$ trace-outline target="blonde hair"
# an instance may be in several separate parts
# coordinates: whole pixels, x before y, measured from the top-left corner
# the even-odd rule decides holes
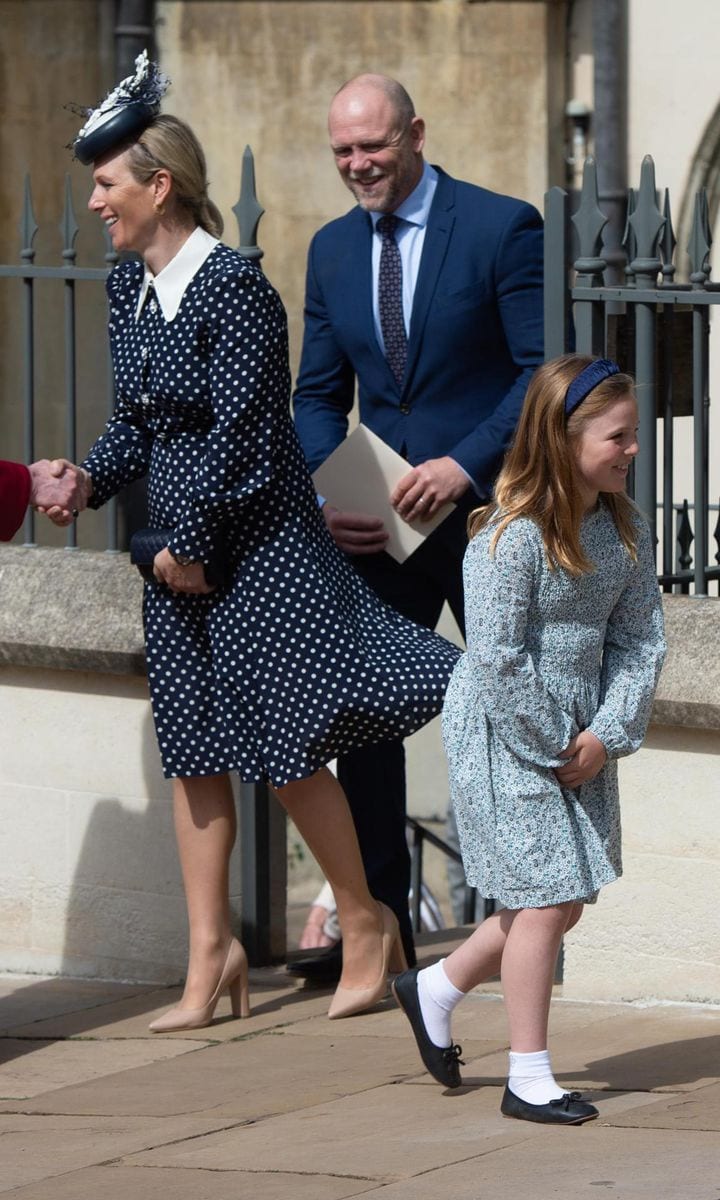
[[[127,153],[130,170],[138,183],[147,183],[158,170],[165,169],[172,175],[174,196],[177,203],[188,212],[195,223],[212,235],[219,238],[223,230],[223,218],[215,205],[209,198],[205,155],[197,138],[189,126],[179,118],[165,113],[156,117],[128,148]]]
[[[594,360],[589,356],[570,354],[551,360],[537,369],[530,382],[515,436],[495,485],[493,502],[470,513],[467,532],[471,538],[490,523],[497,525],[490,544],[493,552],[506,525],[518,517],[528,517],[536,523],[541,532],[550,569],[562,568],[575,577],[595,570],[582,548],[580,530],[584,510],[577,477],[575,448],[588,421],[599,414],[610,404],[634,391],[634,380],[628,375],[620,373],[603,380],[567,418],[565,412],[565,399],[568,388],[577,375]],[[603,498],[613,518],[620,537],[632,559],[637,560],[636,507],[625,493],[604,493]]]

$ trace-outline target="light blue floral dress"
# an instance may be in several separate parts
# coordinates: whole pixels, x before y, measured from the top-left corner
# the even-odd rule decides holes
[[[616,759],[639,749],[649,720],[653,696],[665,652],[661,606],[649,529],[638,514],[638,561],[634,563],[622,544],[610,512],[602,502],[582,522],[582,544],[596,571],[578,578],[548,566],[539,529],[529,518],[516,519],[503,531],[492,557],[489,548],[495,527],[486,528],[470,542],[464,561],[467,650],[454,669],[443,709],[443,733],[467,882],[508,908],[540,907],[571,900],[590,900],[621,873],[620,820]],[[604,743],[609,759],[597,777],[572,790],[560,786],[552,769],[560,764],[559,753],[575,734],[588,728]]]

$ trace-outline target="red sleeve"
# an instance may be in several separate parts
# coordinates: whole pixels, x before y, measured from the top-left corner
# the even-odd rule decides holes
[[[23,520],[30,496],[31,478],[27,467],[22,464],[0,460],[0,540],[6,541],[13,537]]]

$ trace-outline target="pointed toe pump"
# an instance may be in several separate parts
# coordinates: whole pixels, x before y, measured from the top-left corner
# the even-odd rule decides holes
[[[338,1019],[357,1014],[371,1008],[387,995],[387,977],[389,971],[397,972],[407,970],[407,963],[395,914],[381,902],[378,902],[382,923],[382,967],[380,975],[372,986],[360,988],[349,988],[339,985],[333,996],[328,1013],[329,1019]]]
[[[217,985],[208,1003],[201,1008],[195,1009],[175,1007],[151,1023],[148,1028],[155,1033],[161,1033],[202,1028],[211,1024],[218,1001],[225,990],[229,991],[233,1016],[245,1018],[250,1016],[248,981],[248,963],[245,950],[234,937],[230,944],[224,966]]]

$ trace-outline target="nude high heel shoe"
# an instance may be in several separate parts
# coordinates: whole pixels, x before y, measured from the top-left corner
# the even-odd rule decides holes
[[[208,1026],[211,1022],[219,999],[225,990],[229,991],[233,1016],[245,1018],[250,1016],[248,981],[248,962],[244,948],[234,937],[230,944],[225,962],[216,988],[207,1004],[201,1008],[195,1009],[175,1007],[149,1025],[149,1029],[155,1033],[161,1033],[202,1028]]]
[[[339,985],[333,996],[328,1013],[329,1019],[339,1019],[359,1013],[372,1007],[387,995],[387,976],[389,971],[399,972],[407,969],[407,962],[395,914],[383,902],[378,902],[383,927],[382,938],[382,969],[377,981],[369,987],[359,988],[347,988]]]

